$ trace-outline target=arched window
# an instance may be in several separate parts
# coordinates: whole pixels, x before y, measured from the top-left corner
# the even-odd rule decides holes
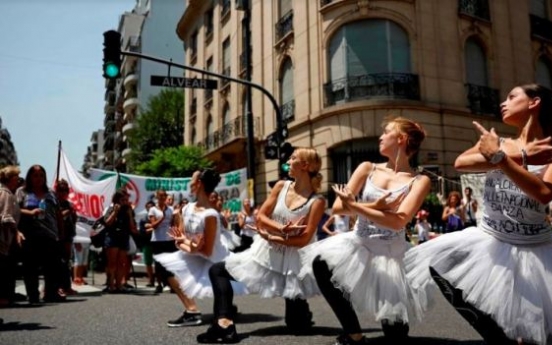
[[[191,134],[191,138],[190,143],[191,145],[195,145],[197,144],[196,141],[196,132],[195,128],[192,128]]]
[[[534,15],[541,18],[547,18],[547,7],[546,0],[530,0],[530,14]]]
[[[471,37],[466,40],[464,53],[466,77],[466,89],[468,104],[471,112],[475,114],[491,114],[497,116],[501,113],[498,106],[500,103],[500,98],[498,90],[489,87],[489,79],[488,74],[487,59],[485,51],[483,47],[475,37]]]
[[[398,25],[391,21],[383,19],[375,19],[354,22],[343,26],[331,37],[329,48],[330,74],[332,81],[349,76],[358,76],[377,73],[409,73],[411,68],[409,39],[407,33]]]
[[[325,86],[327,104],[335,104],[350,100],[379,97],[394,98],[419,99],[419,84],[417,76],[411,74],[410,42],[407,32],[397,24],[389,20],[383,19],[369,19],[350,23],[340,27],[330,39],[328,52],[329,72],[330,83]]]
[[[222,115],[222,126],[225,126],[228,122],[229,124],[230,118],[230,107],[228,103],[226,103],[224,107],[224,109]]]
[[[211,136],[214,132],[214,127],[213,120],[211,115],[208,115],[206,126],[206,128],[207,136]]]
[[[537,83],[550,89],[552,89],[552,65],[548,59],[544,57],[540,57],[537,63],[536,70],[536,76],[535,80]]]
[[[293,67],[291,59],[287,57],[284,62],[281,69],[279,84],[280,88],[280,103],[281,107],[282,117],[285,123],[290,122],[294,120],[295,111],[294,90],[294,82]]]
[[[488,81],[487,64],[485,52],[483,48],[480,44],[476,39],[472,37],[467,40],[465,46],[465,57],[466,79],[467,83],[482,86],[488,86]]]

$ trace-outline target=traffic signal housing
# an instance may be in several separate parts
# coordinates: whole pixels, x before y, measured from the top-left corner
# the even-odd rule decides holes
[[[280,179],[289,179],[289,164],[287,163],[295,150],[294,146],[288,142],[285,142],[281,144],[279,152],[279,171]]]
[[[121,34],[114,30],[110,30],[103,33],[104,38],[103,61],[103,74],[104,78],[115,79],[121,76]]]

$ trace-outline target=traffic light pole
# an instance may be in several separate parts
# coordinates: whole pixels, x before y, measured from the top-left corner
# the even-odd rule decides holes
[[[254,179],[256,174],[255,161],[254,132],[254,128],[253,130],[254,123],[252,111],[252,89],[250,85],[247,85],[246,90],[246,97],[247,101],[246,108],[247,134],[247,150],[248,172],[248,176],[250,179]],[[246,81],[251,81],[251,50],[250,11],[249,0],[244,0],[244,15],[242,21],[242,30],[244,30],[244,40],[245,68],[246,72],[245,77]],[[255,198],[256,194],[256,190],[255,183],[253,183],[252,197]]]
[[[128,56],[132,56],[176,67],[214,77],[248,86],[248,88],[254,88],[262,92],[269,99],[273,106],[276,116],[277,135],[278,147],[278,156],[280,156],[280,147],[284,140],[283,135],[284,125],[281,111],[275,98],[270,92],[261,86],[248,80],[239,79],[189,66],[181,64],[175,63],[171,61],[139,53],[127,51],[121,51],[121,55]],[[254,168],[253,131],[253,125],[251,107],[252,102],[250,97],[252,93],[248,92],[248,108],[247,110],[248,138],[251,142],[250,144],[248,140],[248,178],[254,179],[255,168]],[[248,55],[246,61],[250,63]],[[248,50],[251,48],[247,47],[246,49]],[[245,53],[249,54],[249,50]],[[248,73],[250,73],[248,66]]]

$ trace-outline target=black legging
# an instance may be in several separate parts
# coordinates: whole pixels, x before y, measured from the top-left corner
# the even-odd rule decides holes
[[[170,253],[174,252],[178,250],[175,245],[174,241],[151,241],[150,243],[153,255],[165,253]],[[164,285],[168,286],[168,278],[175,276],[173,273],[165,269],[166,268],[154,259],[155,273],[156,276],[159,281],[163,282]]]
[[[225,262],[220,262],[213,265],[209,270],[209,277],[212,285],[214,298],[213,309],[213,313],[215,317],[215,320],[223,318],[233,319],[233,298],[234,294],[231,282],[236,280],[230,275],[225,266]]]
[[[342,291],[335,287],[331,280],[332,272],[325,261],[318,255],[313,262],[313,272],[320,290],[337,317],[346,334],[355,334],[362,333],[358,318],[349,300],[345,298]]]
[[[216,320],[223,318],[233,319],[235,315],[235,308],[233,305],[233,300],[234,294],[231,282],[236,280],[228,271],[225,266],[225,262],[220,262],[213,265],[209,270],[209,277],[212,285],[214,298],[213,309],[213,313]],[[285,320],[288,327],[293,330],[299,331],[303,331],[307,329],[312,325],[311,321],[312,317],[307,301],[302,299],[289,299],[285,298],[286,313]]]

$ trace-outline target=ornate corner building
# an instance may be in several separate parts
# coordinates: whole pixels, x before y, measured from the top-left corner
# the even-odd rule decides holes
[[[429,135],[413,162],[448,178],[458,178],[453,163],[458,154],[473,145],[478,139],[471,123],[474,119],[509,136],[513,132],[501,123],[499,105],[511,88],[518,84],[537,82],[552,89],[552,0],[507,1],[489,0],[276,0],[250,0],[251,64],[246,66],[242,0],[191,0],[176,29],[178,35],[185,43],[185,62],[191,66],[239,78],[250,68],[251,80],[269,90],[277,99],[290,132],[289,141],[295,146],[313,146],[323,157],[324,192],[328,190],[328,183],[344,183],[359,163],[365,160],[379,161],[378,142],[381,121],[388,115],[400,115],[419,121],[426,129]],[[244,87],[236,83],[219,82],[218,90],[186,89],[185,144],[204,146],[207,157],[216,161],[221,172],[243,167],[247,165],[245,108],[248,101]],[[267,181],[277,178],[277,161],[265,160],[263,153],[265,138],[276,129],[274,110],[268,99],[254,89],[252,96],[257,173],[255,177],[259,201],[268,193]],[[186,72],[187,77],[202,77],[194,72]]]

